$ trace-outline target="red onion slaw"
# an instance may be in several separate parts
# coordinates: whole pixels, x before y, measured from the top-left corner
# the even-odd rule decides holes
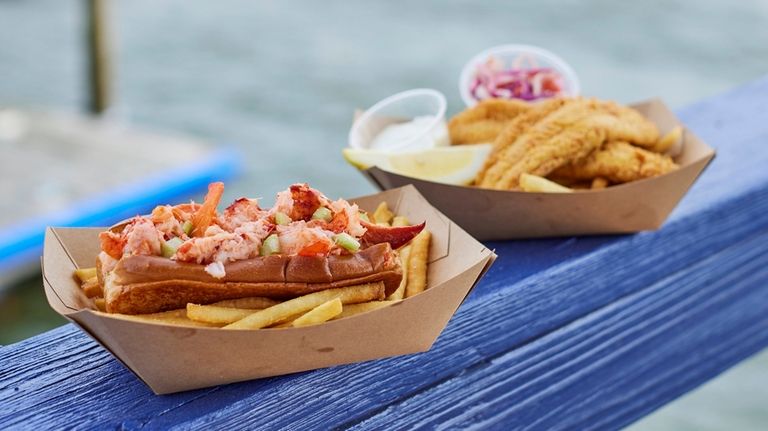
[[[553,68],[538,67],[536,59],[528,55],[519,55],[512,62],[511,67],[507,68],[502,61],[492,55],[477,67],[475,75],[470,84],[470,95],[477,101],[490,98],[517,99],[529,101],[553,97],[562,96],[564,87],[562,75]]]

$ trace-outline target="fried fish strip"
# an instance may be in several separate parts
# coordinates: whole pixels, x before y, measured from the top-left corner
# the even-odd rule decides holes
[[[610,116],[603,114],[583,116],[570,123],[564,130],[549,139],[535,142],[525,154],[523,158],[505,172],[500,181],[495,184],[493,188],[504,189],[518,189],[521,174],[526,173],[545,177],[558,168],[573,161],[582,159],[601,146],[607,136],[607,124],[611,121]]]
[[[492,184],[499,179],[505,166],[493,167],[502,156],[510,165],[522,155],[508,150],[515,142],[519,136],[526,132],[531,127],[566,104],[573,101],[575,99],[550,99],[532,105],[529,110],[521,114],[508,123],[494,141],[494,146],[491,152],[477,176],[474,183],[483,187],[491,187]],[[487,181],[485,179],[489,174],[491,178]]]
[[[623,183],[656,176],[670,172],[678,168],[677,164],[668,156],[643,149],[621,141],[607,143],[599,150],[595,151],[586,158],[580,162],[563,166],[552,173],[552,178],[562,178],[570,180],[587,180],[598,177],[602,177],[613,183]]]
[[[514,183],[516,187],[520,172],[516,171],[514,179],[507,179],[511,170],[521,161],[528,158],[536,147],[547,144],[560,134],[572,128],[575,123],[582,120],[595,111],[597,104],[594,100],[581,99],[559,106],[555,105],[554,111],[547,114],[543,109],[544,117],[533,124],[517,137],[511,145],[507,145],[498,153],[496,161],[487,171],[482,181],[479,185],[486,188],[509,189],[508,183]]]
[[[666,134],[660,138],[656,144],[648,149],[655,152],[660,153],[666,153],[679,142],[683,135],[683,130],[681,126],[676,126]]]
[[[608,139],[612,141],[626,141],[638,146],[646,148],[650,148],[655,146],[659,140],[660,134],[656,125],[634,109],[611,101],[600,101],[599,111],[610,114],[618,120],[608,129]]]
[[[609,186],[609,182],[606,178],[600,177],[596,177],[592,179],[590,186],[591,189],[603,189]]]
[[[526,102],[514,100],[494,99],[488,99],[480,102],[474,107],[468,109],[456,115],[449,121],[448,126],[451,141],[453,145],[484,143],[492,142],[504,128],[510,120],[527,111],[531,105]]]

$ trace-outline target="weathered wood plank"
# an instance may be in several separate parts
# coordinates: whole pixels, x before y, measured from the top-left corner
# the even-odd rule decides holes
[[[429,353],[347,366],[161,397],[153,396],[140,382],[70,325],[0,350],[0,428],[22,425],[52,427],[77,424],[83,427],[165,428],[180,424],[192,427],[227,426],[315,428],[354,423],[377,414],[388,405],[419,397],[469,371],[478,369],[544,335],[616,301],[642,294],[644,289],[768,228],[768,171],[762,168],[768,161],[768,153],[760,150],[768,136],[768,127],[744,114],[763,105],[759,94],[768,94],[768,79],[685,111],[683,118],[721,153],[661,231],[630,236],[494,243],[501,258],[455,317]],[[720,108],[728,119],[727,127],[710,127]],[[749,134],[732,131],[745,128],[753,130]],[[733,106],[731,98],[745,102]],[[749,175],[733,176],[735,170]]]
[[[391,426],[410,428],[587,429],[615,429],[625,425],[718,374],[742,359],[768,346],[768,231],[696,264],[647,288],[619,300],[523,347],[486,360],[456,377],[389,407],[354,427],[358,429],[379,429]]]

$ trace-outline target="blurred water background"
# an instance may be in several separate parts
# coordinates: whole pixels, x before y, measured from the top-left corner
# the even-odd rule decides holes
[[[416,87],[432,87],[447,94],[450,114],[462,109],[456,83],[463,63],[481,49],[503,43],[527,43],[543,46],[561,55],[579,73],[584,94],[628,102],[661,95],[672,107],[680,107],[758,77],[768,72],[768,2],[668,1],[623,2],[607,1],[449,1],[325,2],[135,0],[113,2],[110,15],[114,50],[116,100],[108,115],[118,121],[144,128],[180,131],[220,145],[233,145],[240,151],[246,169],[238,181],[230,183],[225,200],[241,195],[261,196],[270,201],[275,192],[296,181],[305,181],[335,197],[365,194],[373,190],[340,156],[355,107],[366,107],[395,92]],[[0,106],[83,112],[87,94],[84,42],[84,0],[0,0]],[[638,430],[768,429],[768,353],[763,353],[634,426]],[[23,282],[0,301],[0,344],[13,342],[63,322],[46,308],[37,277]],[[31,170],[28,175],[46,175],[44,165]],[[107,164],[120,164],[121,160],[103,160]]]

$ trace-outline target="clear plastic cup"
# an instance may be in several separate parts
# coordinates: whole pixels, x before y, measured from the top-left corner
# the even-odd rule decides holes
[[[562,96],[573,97],[580,95],[580,82],[572,67],[557,55],[549,51],[535,46],[515,44],[498,46],[487,49],[474,56],[463,68],[459,80],[459,90],[464,103],[469,107],[474,106],[478,101],[472,96],[470,88],[478,67],[492,57],[496,58],[502,62],[506,68],[518,62],[522,67],[552,68],[561,75],[563,80]]]
[[[448,133],[445,123],[446,99],[444,95],[438,91],[431,89],[414,89],[392,95],[378,102],[362,114],[354,123],[349,133],[348,141],[351,148],[362,149],[376,149],[384,151],[395,151],[424,149],[448,144]],[[382,142],[376,138],[392,125],[401,125],[410,122],[406,127],[399,127],[396,135],[392,135],[392,128],[385,133],[390,134],[386,148],[375,145]]]

